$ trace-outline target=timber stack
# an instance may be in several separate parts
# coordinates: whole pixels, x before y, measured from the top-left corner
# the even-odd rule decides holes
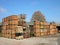
[[[25,17],[26,16],[20,15],[20,17],[19,17],[15,15],[11,15],[13,16],[9,16],[7,17],[2,19],[2,35],[3,37],[15,39],[15,38],[19,39],[17,38],[24,38],[23,35],[24,37],[24,33],[28,33],[26,31],[26,22],[24,21]],[[25,39],[27,37],[26,35]]]
[[[56,35],[57,31],[58,32],[56,27],[56,23],[55,22],[51,22],[53,23],[50,23],[50,35]]]
[[[15,15],[11,16],[9,16],[5,18],[3,18],[2,25],[2,31],[3,37],[10,38],[15,38],[15,28],[18,24],[18,17]]]
[[[31,36],[39,37],[42,36],[54,35],[58,34],[57,33],[56,23],[54,22],[48,23],[50,22],[45,21],[45,17],[43,16],[42,15],[39,11],[35,13],[34,13],[32,18],[32,22],[30,23],[34,23],[30,25],[26,23],[25,18],[26,18],[25,14],[20,14],[19,16],[15,15],[9,16],[7,17],[2,19],[2,36],[6,38],[17,39],[29,38]]]
[[[57,31],[56,27],[56,23],[53,23],[49,24],[48,22],[36,21],[34,23],[34,35],[37,37],[50,35],[56,35]]]

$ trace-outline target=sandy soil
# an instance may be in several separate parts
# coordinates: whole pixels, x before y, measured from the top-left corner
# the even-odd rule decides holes
[[[11,39],[0,37],[0,45],[58,45],[58,42],[60,43],[60,40],[57,38],[48,38],[36,37],[25,39],[21,40]],[[58,41],[57,41],[57,40],[58,40]]]

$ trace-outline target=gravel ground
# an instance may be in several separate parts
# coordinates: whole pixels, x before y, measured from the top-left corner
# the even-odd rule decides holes
[[[50,37],[52,36],[42,37],[33,37],[25,39],[20,40],[12,39],[11,39],[0,37],[0,45],[60,45],[60,35],[59,34],[56,36],[54,36]]]
[[[58,45],[60,42],[60,40],[57,38],[47,38],[35,37],[26,39],[20,40],[11,39],[0,37],[0,45]],[[58,40],[58,41],[57,42],[57,40]],[[59,43],[58,44],[58,42],[59,42]]]

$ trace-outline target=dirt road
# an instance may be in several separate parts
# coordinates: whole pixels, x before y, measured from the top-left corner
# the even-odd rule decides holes
[[[58,45],[58,41],[57,40],[58,40],[58,38],[42,38],[42,37],[33,37],[33,38],[23,39],[24,40],[8,39],[8,38],[3,38],[3,37],[0,37],[0,45]],[[60,40],[59,41],[60,41]],[[60,42],[59,43],[60,43]]]

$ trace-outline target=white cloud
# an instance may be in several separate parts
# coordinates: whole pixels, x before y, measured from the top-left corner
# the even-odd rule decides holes
[[[7,9],[6,9],[2,7],[0,7],[0,13],[7,14],[8,13]]]

